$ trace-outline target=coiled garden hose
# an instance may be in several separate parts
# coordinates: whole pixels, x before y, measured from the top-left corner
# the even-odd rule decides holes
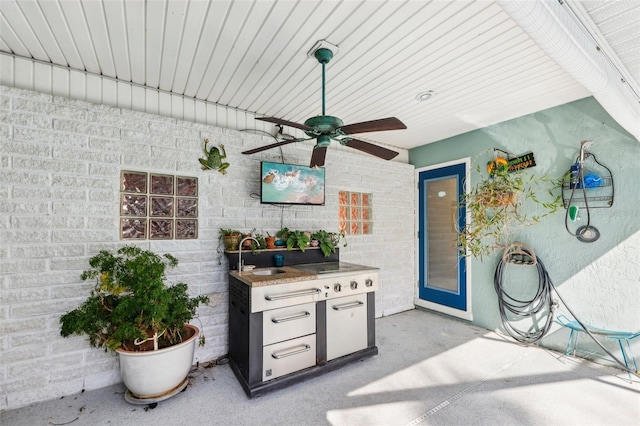
[[[535,343],[547,334],[553,321],[553,315],[558,303],[552,299],[552,289],[570,314],[582,328],[585,333],[608,355],[627,372],[640,378],[639,374],[628,367],[601,344],[583,323],[577,317],[562,297],[553,283],[541,259],[537,257],[531,248],[520,242],[515,242],[505,249],[503,255],[496,268],[494,276],[494,286],[497,294],[500,313],[503,325],[510,336],[520,343]],[[539,279],[537,293],[529,300],[519,300],[509,295],[504,289],[504,267],[509,263],[517,265],[536,266]],[[537,314],[543,312],[546,307],[547,313],[544,326],[534,331],[525,331],[519,330],[512,325],[508,312],[519,319],[526,318],[532,318]]]

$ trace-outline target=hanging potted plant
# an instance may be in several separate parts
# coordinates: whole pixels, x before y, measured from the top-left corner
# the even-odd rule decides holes
[[[554,189],[559,188],[561,180],[554,180],[547,177],[531,174],[527,176],[521,171],[509,172],[508,160],[502,157],[497,157],[487,163],[488,178],[484,178],[468,193],[462,196],[461,207],[466,207],[470,219],[464,229],[458,230],[458,247],[462,255],[471,255],[481,259],[495,250],[507,245],[509,236],[517,227],[529,225],[539,222],[542,218],[556,212],[562,205],[561,196],[552,194]],[[552,201],[541,202],[533,189],[541,184],[551,186],[547,191]],[[532,204],[542,207],[544,213],[536,215],[526,211],[531,208]],[[476,171],[480,172],[479,166]]]
[[[208,296],[189,297],[187,284],[183,283],[167,286],[164,281],[166,267],[176,267],[178,260],[169,254],[161,255],[132,246],[125,246],[114,253],[103,250],[89,260],[91,268],[84,271],[81,276],[83,280],[96,279],[96,285],[88,298],[77,308],[63,315],[60,319],[62,337],[74,334],[86,334],[92,346],[116,352],[119,356],[121,376],[128,391],[124,397],[131,403],[155,402],[174,395],[186,387],[197,339],[204,345],[204,337],[199,337],[199,329],[189,323],[196,315],[196,310],[199,304],[208,302]]]

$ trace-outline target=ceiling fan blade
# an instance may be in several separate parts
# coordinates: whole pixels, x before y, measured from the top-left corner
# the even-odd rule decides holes
[[[242,154],[252,154],[270,149],[291,143],[301,141],[298,139],[291,139],[283,141],[260,147],[245,151],[242,152]]]
[[[322,147],[314,147],[310,164],[310,167],[314,168],[315,167],[320,167],[324,166],[327,148],[326,146]]]
[[[390,117],[381,119],[347,125],[341,127],[340,130],[346,134],[351,134],[371,132],[393,130],[399,130],[407,128],[405,124],[395,117]]]
[[[256,118],[256,120],[266,121],[269,122],[286,126],[297,128],[303,130],[313,130],[313,128],[305,125],[289,121],[274,117],[262,117],[260,118]]]
[[[367,142],[361,140],[355,139],[350,139],[345,142],[341,142],[342,144],[347,146],[375,156],[386,160],[390,160],[396,157],[399,153],[395,151]]]

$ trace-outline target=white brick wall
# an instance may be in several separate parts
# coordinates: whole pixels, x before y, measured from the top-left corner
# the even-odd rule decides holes
[[[243,150],[273,142],[269,138],[191,122],[13,88],[0,86],[0,351],[0,411],[120,382],[116,356],[89,347],[84,337],[61,338],[59,334],[59,315],[79,305],[92,287],[78,278],[88,259],[99,250],[124,245],[119,239],[119,178],[121,169],[194,176],[199,178],[199,239],[143,242],[145,248],[174,254],[181,263],[168,279],[187,282],[193,294],[210,294],[212,302],[198,312],[208,344],[195,352],[197,361],[208,361],[227,353],[227,263],[218,264],[218,229],[227,227],[276,231],[283,225],[293,229],[318,229],[337,230],[337,196],[339,190],[373,193],[374,235],[348,237],[349,247],[340,249],[343,260],[381,267],[381,288],[376,297],[376,316],[412,309],[414,278],[414,166],[393,162],[386,162],[333,145],[327,155],[327,201],[325,207],[264,207],[250,193],[259,193],[259,160],[280,160],[278,149],[252,156],[240,155]],[[202,156],[203,138],[226,145],[230,167],[227,175],[201,171],[197,159]],[[309,160],[311,147],[308,143],[283,147],[286,162],[305,164]]]

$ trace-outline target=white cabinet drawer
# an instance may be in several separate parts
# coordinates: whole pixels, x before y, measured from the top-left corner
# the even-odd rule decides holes
[[[263,347],[263,371],[262,380],[266,381],[291,373],[316,365],[316,335],[314,334]]]
[[[263,345],[267,345],[315,333],[316,331],[316,303],[308,303],[284,308],[275,309],[263,312]]]

